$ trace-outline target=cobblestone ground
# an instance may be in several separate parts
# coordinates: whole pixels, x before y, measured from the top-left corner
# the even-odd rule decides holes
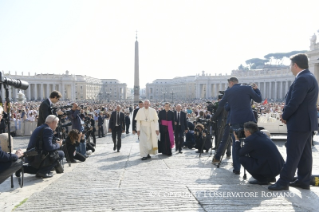
[[[10,189],[8,180],[2,186],[0,197],[4,211],[9,211],[23,199],[28,198],[26,202],[14,210],[17,211],[140,211],[268,211],[318,211],[319,205],[319,187],[313,187],[309,190],[296,189],[291,187],[288,192],[269,192],[267,186],[251,185],[246,182],[251,178],[248,173],[248,180],[243,180],[242,172],[240,176],[232,174],[232,159],[225,159],[219,169],[211,164],[212,156],[208,153],[204,153],[201,158],[192,150],[184,149],[182,154],[174,153],[172,157],[168,157],[160,155],[152,156],[152,160],[142,161],[139,155],[139,145],[136,136],[122,134],[122,148],[119,153],[112,151],[113,145],[109,134],[104,138],[97,139],[97,150],[83,163],[72,164],[71,168],[65,165],[65,173],[57,175],[50,179],[39,179],[30,175],[26,175],[26,184],[22,189],[17,187],[17,182],[15,178],[16,188]],[[318,141],[316,146],[313,150],[314,163],[313,168],[313,174],[319,174],[318,163],[319,159],[318,148]],[[28,139],[24,138],[17,139],[15,141],[15,148],[23,148]],[[282,142],[276,142],[281,153],[285,156],[285,150]],[[14,195],[20,195],[20,199],[14,199]],[[16,200],[10,202],[10,198]]]

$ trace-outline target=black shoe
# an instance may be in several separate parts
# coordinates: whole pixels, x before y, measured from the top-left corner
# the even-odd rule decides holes
[[[113,148],[114,152],[116,150],[116,146],[114,146]]]
[[[263,185],[267,185],[270,183],[268,181],[264,181],[264,182],[256,180],[249,181],[250,184],[254,184]]]
[[[203,151],[196,151],[196,153],[203,153]]]
[[[151,157],[148,153],[147,158],[151,158]]]
[[[20,176],[22,169],[19,169],[19,170],[15,172],[15,176],[17,177],[21,177]]]
[[[41,178],[49,178],[53,176],[54,175],[50,172],[48,173],[44,173],[38,172],[36,175],[36,177]]]
[[[288,186],[281,185],[277,183],[274,184],[268,187],[269,190],[277,190],[275,191],[282,190],[289,190],[289,186],[287,185]]]
[[[147,160],[148,158],[147,157],[144,157],[140,160]]]
[[[182,154],[184,152],[180,151],[179,150],[179,154]]]
[[[233,170],[233,173],[237,175],[240,175],[240,171]]]
[[[296,187],[309,190],[310,189],[310,185],[306,185],[302,184],[297,180],[295,181],[290,183],[289,186]]]
[[[120,152],[120,150],[117,150],[117,152]]]

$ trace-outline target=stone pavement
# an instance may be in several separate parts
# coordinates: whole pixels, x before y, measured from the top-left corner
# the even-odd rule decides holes
[[[201,158],[192,150],[184,149],[182,154],[174,153],[172,157],[168,157],[160,155],[152,156],[152,160],[142,161],[139,155],[139,146],[136,135],[122,135],[122,150],[118,153],[112,151],[113,145],[110,135],[104,138],[97,139],[97,150],[83,163],[72,164],[72,166],[65,165],[65,174],[55,174],[53,178],[47,179],[39,179],[31,175],[25,175],[25,185],[22,189],[18,187],[17,178],[15,178],[15,188],[11,189],[9,180],[0,185],[0,211],[10,211],[22,201],[27,198],[26,202],[17,207],[15,211],[118,211],[259,211],[318,211],[319,205],[319,187],[311,187],[311,191],[293,188],[286,192],[270,192],[266,186],[251,185],[247,182],[250,178],[249,173],[247,181],[242,179],[243,169],[240,176],[232,174],[232,159],[225,159],[219,169],[211,164],[212,156],[208,153],[204,153]],[[313,152],[314,163],[313,168],[313,174],[319,174],[318,164],[319,160],[318,142],[316,142]],[[275,142],[285,158],[284,142]],[[319,140],[319,136],[316,136],[316,141]]]

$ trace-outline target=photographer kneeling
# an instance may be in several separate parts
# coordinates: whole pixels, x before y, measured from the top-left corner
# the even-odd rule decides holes
[[[58,124],[59,120],[57,116],[53,115],[49,115],[45,120],[45,124],[43,124],[35,129],[30,138],[27,150],[30,150],[34,148],[38,151],[38,156],[26,157],[26,162],[29,163],[28,166],[24,166],[24,172],[31,174],[36,174],[37,177],[48,178],[53,176],[51,170],[55,169],[57,173],[62,173],[63,169],[60,163],[64,156],[64,152],[60,148],[63,143],[59,140],[54,140],[54,132]],[[21,175],[19,170],[16,174],[17,178]]]
[[[204,125],[200,124],[197,124],[195,128],[195,143],[196,141],[195,148],[199,150],[195,152],[198,153],[203,153],[203,150],[206,150],[207,153],[209,149],[210,147],[211,148],[211,142],[209,147],[209,142],[205,142],[207,138],[206,137],[206,131]]]
[[[244,141],[245,145],[239,149],[239,157],[241,165],[257,180],[249,181],[250,184],[268,185],[270,182],[274,182],[276,181],[275,177],[279,174],[283,166],[284,161],[281,155],[276,146],[271,139],[267,137],[264,133],[260,132],[256,123],[252,122],[246,122],[244,125],[244,133],[246,137]],[[234,131],[235,142],[240,142],[237,136]]]
[[[80,142],[78,141],[80,136],[79,133],[79,131],[75,129],[74,129],[70,131],[65,141],[66,143],[66,148],[68,152],[69,157],[68,162],[75,163],[76,161],[74,160],[80,160],[78,161],[84,162],[86,159],[86,157],[80,153],[78,152],[76,152],[76,147],[79,146]]]

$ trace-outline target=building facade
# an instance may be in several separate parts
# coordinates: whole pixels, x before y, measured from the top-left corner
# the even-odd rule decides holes
[[[202,74],[198,74],[194,76],[180,77],[172,79],[158,79],[146,85],[146,94],[147,98],[157,100],[174,102],[174,99],[184,100],[205,99],[213,99],[217,98],[219,91],[224,91],[228,86],[228,79],[232,76],[236,76],[239,80],[240,83],[251,84],[255,82],[261,91],[263,99],[267,99],[275,101],[282,101],[287,93],[290,86],[294,80],[294,77],[290,71],[289,67],[277,70],[267,70],[233,71],[231,75],[217,75],[205,74],[204,70]]]
[[[77,75],[69,74],[69,71],[66,71],[65,74],[38,74],[30,75],[30,73],[27,75],[23,75],[23,72],[21,75],[8,73],[4,73],[4,77],[23,80],[29,83],[29,88],[21,92],[25,94],[27,101],[36,101],[41,100],[48,98],[50,94],[53,90],[57,90],[61,92],[62,96],[61,100],[78,101],[91,100],[96,101],[119,100],[126,100],[126,90],[127,86],[125,83],[121,83],[115,79],[100,79],[88,76],[82,75]],[[19,89],[10,86],[9,93],[9,97],[15,101],[16,101]],[[2,98],[4,98],[4,89],[2,89]]]

